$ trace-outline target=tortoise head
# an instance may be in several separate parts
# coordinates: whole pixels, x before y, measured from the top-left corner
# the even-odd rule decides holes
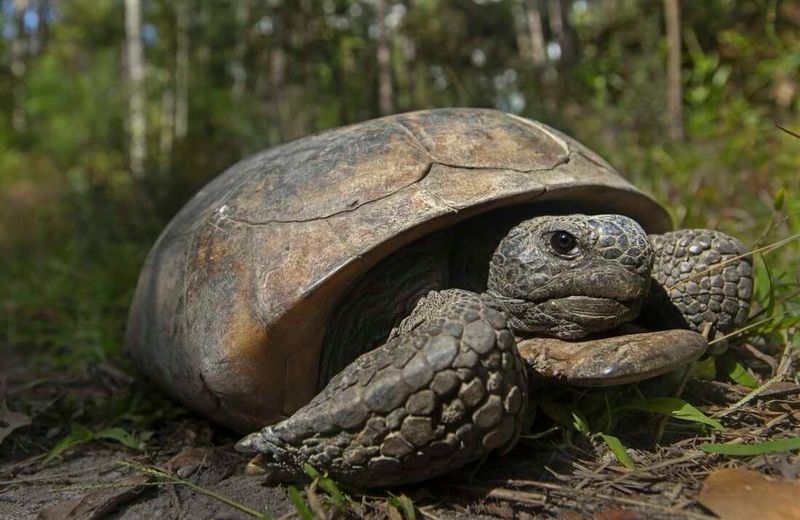
[[[490,262],[488,280],[488,292],[499,301],[509,317],[510,325],[519,332],[530,332],[566,339],[577,339],[598,331],[608,330],[635,319],[648,292],[654,253],[644,231],[636,221],[622,215],[541,216],[526,220],[511,229],[498,245]]]

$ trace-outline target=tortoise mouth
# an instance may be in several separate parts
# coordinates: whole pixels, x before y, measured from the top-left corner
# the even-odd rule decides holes
[[[618,298],[587,296],[570,296],[548,300],[547,307],[558,309],[558,314],[568,316],[570,320],[592,332],[609,329],[632,320],[637,316],[642,303],[640,298]]]
[[[491,293],[505,311],[509,318],[509,324],[518,334],[555,337],[565,340],[578,340],[599,332],[612,330],[635,319],[638,315],[642,305],[641,297],[619,298],[600,296],[574,295],[552,298],[539,302],[508,298]]]

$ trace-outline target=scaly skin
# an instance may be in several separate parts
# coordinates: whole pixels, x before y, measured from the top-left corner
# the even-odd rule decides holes
[[[598,331],[609,330],[636,318],[644,301],[645,320],[671,319],[676,312],[685,327],[711,322],[719,331],[727,331],[744,321],[751,287],[749,258],[701,275],[707,267],[743,252],[741,243],[717,232],[693,230],[649,237],[633,220],[617,215],[587,216],[536,217],[518,224],[499,244],[490,263],[487,292],[482,294],[456,289],[430,292],[380,347],[361,356],[339,373],[310,403],[284,421],[247,436],[236,447],[243,451],[264,454],[261,463],[273,482],[302,479],[304,462],[347,484],[365,488],[397,485],[424,480],[456,469],[493,451],[506,452],[517,442],[528,397],[526,370],[532,370],[520,357],[513,337],[520,334],[546,336],[574,340]],[[649,292],[652,276],[659,285]],[[686,279],[695,274],[697,288]]]
[[[471,461],[492,450],[505,452],[517,442],[527,398],[526,374],[505,317],[489,298],[465,291],[448,291],[453,297],[424,326],[363,355],[333,379],[307,406],[285,421],[246,438],[238,445],[254,451],[273,454],[276,460],[272,471],[291,478],[302,475],[302,461],[328,471],[336,479],[361,487],[383,486],[426,479]]]
[[[652,329],[687,328],[701,332],[707,322],[712,326],[712,336],[724,335],[731,332],[747,320],[752,292],[752,259],[746,247],[738,240],[717,231],[700,229],[687,229],[649,237],[655,252],[655,261],[652,275],[655,282],[641,315],[641,322]]]

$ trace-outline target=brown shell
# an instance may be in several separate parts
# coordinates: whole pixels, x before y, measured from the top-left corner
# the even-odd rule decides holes
[[[251,430],[284,417],[310,400],[316,392],[320,350],[327,317],[347,288],[381,259],[419,237],[494,208],[558,200],[598,210],[626,214],[638,220],[649,232],[662,232],[672,227],[665,209],[636,189],[599,157],[575,141],[542,124],[497,111],[477,109],[440,109],[397,115],[332,130],[271,149],[239,162],[202,189],[172,220],[151,251],[142,270],[129,317],[126,347],[140,369],[163,389],[193,409],[236,430]]]

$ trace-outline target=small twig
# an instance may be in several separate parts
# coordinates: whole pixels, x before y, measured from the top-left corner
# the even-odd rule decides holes
[[[102,473],[104,468],[109,470],[114,467],[106,464],[102,464],[100,465],[94,466],[71,472],[45,476],[33,476],[11,480],[4,481],[0,481],[0,486],[6,486],[33,483],[52,482],[54,483],[68,479],[74,478],[83,474],[90,473]]]
[[[498,487],[490,488],[478,485],[465,485],[457,484],[452,486],[453,488],[469,492],[475,494],[479,494],[486,497],[509,501],[534,506],[541,506],[545,504],[546,496],[545,494],[527,492]]]
[[[712,415],[717,418],[726,416],[742,407],[757,397],[774,384],[780,382],[789,370],[791,363],[791,346],[788,344],[784,346],[784,350],[776,372],[774,376],[729,407]]]
[[[0,469],[0,475],[6,476],[7,475],[12,475],[19,471],[40,461],[46,457],[48,453],[43,453],[33,456],[21,461],[12,463],[4,466]]]
[[[673,508],[625,497],[620,497],[592,491],[579,490],[569,486],[564,486],[553,483],[532,480],[512,479],[506,480],[489,480],[487,483],[506,485],[516,487],[536,487],[549,490],[557,493],[569,496],[579,495],[589,498],[594,498],[659,511],[668,514],[679,514],[685,517],[700,520],[711,520],[717,518],[712,516],[686,511],[677,511]]]
[[[123,460],[118,462],[122,465],[136,470],[142,473],[176,484],[184,485],[197,492],[219,501],[237,510],[261,520],[272,520],[271,516],[265,513],[260,512],[242,504],[225,495],[203,487],[192,482],[170,474],[158,468],[150,466],[146,466],[132,461]]]
[[[442,520],[437,516],[430,512],[426,511],[426,509],[432,507],[430,506],[425,506],[423,507],[418,507],[417,510],[424,516],[433,520]]]
[[[723,341],[742,333],[757,327],[774,319],[774,317],[770,316],[741,328],[725,335],[718,337],[713,340],[708,342],[709,346]]]
[[[795,386],[791,388],[782,389],[765,392],[760,396],[763,398],[770,398],[777,399],[791,395],[796,394],[800,394],[800,386]]]
[[[169,494],[175,508],[176,513],[176,517],[178,520],[182,520],[184,516],[183,514],[183,510],[179,496],[175,485],[169,485],[168,488]]]
[[[776,128],[796,138],[800,139],[800,134],[797,133],[784,127],[778,123],[775,123]]]
[[[778,362],[772,357],[765,354],[749,343],[743,343],[743,348],[749,352],[752,356],[763,362],[771,367],[773,373],[777,372],[778,366]]]
[[[640,476],[644,474],[651,473],[655,470],[686,462],[690,462],[700,458],[706,457],[710,454],[698,450],[684,456],[666,460],[646,467],[636,468],[613,479],[611,483],[621,482],[628,478],[636,476]]]

